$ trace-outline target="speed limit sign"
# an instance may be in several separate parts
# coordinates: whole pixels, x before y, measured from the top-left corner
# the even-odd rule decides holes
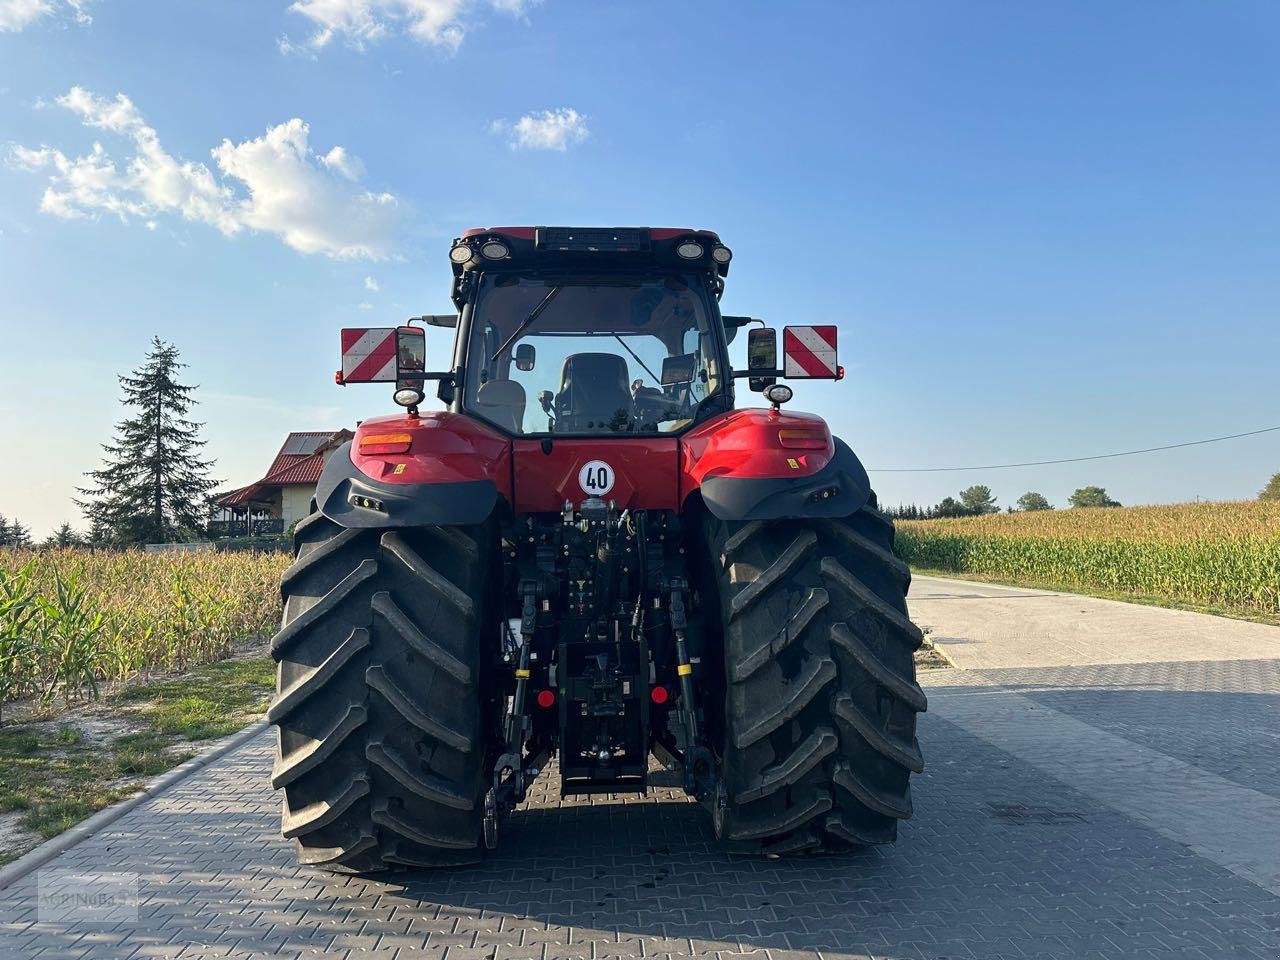
[[[590,496],[601,497],[606,494],[614,487],[615,475],[613,468],[606,462],[599,460],[592,460],[585,464],[581,469],[578,476],[578,481],[582,490]]]

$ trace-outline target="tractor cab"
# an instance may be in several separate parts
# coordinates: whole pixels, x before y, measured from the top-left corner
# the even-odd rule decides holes
[[[659,435],[679,432],[710,412],[731,406],[721,336],[709,292],[696,273],[636,273],[609,276],[489,274],[479,279],[467,323],[461,408],[513,436]]]
[[[461,313],[454,367],[463,372],[458,407],[515,436],[669,435],[732,405],[724,331],[716,305],[732,253],[711,233],[660,229],[502,228],[471,232],[455,242],[450,255],[455,274],[454,299]]]

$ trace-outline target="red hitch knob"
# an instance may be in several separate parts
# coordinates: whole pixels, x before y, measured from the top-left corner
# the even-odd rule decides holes
[[[663,705],[669,700],[669,693],[665,687],[661,686],[654,686],[650,692],[650,699],[656,705]]]
[[[536,699],[537,704],[540,708],[547,709],[551,708],[556,703],[556,696],[555,692],[549,689],[545,689],[538,692]]]

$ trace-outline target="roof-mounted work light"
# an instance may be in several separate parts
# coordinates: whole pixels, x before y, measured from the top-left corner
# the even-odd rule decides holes
[[[692,260],[701,258],[705,251],[703,245],[695,241],[689,240],[679,244],[676,248],[677,255],[684,259]]]

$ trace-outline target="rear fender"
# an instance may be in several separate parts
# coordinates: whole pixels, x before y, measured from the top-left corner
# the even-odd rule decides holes
[[[462,526],[482,523],[497,509],[507,509],[511,501],[511,454],[509,441],[504,436],[471,418],[459,414],[432,411],[418,417],[396,416],[370,419],[361,424],[354,439],[332,454],[315,490],[318,509],[337,524],[350,528],[373,528],[430,525]],[[401,442],[370,447],[370,437],[409,437],[406,450]],[[393,450],[397,452],[360,452],[363,439],[366,451]]]
[[[844,442],[831,436],[825,421],[815,415],[744,408],[711,420],[682,437],[681,501],[698,492],[708,510],[719,519],[736,521],[849,516],[868,502],[871,495],[869,478],[859,459]]]

